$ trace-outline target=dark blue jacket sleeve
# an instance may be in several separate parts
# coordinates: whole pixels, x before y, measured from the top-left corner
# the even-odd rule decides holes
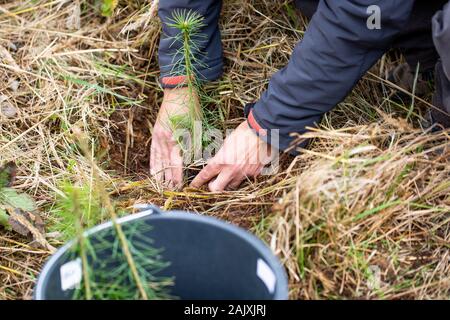
[[[448,79],[450,80],[450,0],[442,10],[438,11],[433,18],[432,22],[433,30],[433,41],[442,61],[443,69]]]
[[[306,31],[303,39],[295,48],[288,65],[272,76],[267,89],[256,103],[246,107],[250,126],[256,121],[259,127],[266,130],[266,135],[259,135],[270,144],[271,129],[279,129],[279,148],[285,150],[292,140],[289,133],[304,133],[307,127],[319,122],[323,114],[342,101],[362,76],[382,55],[388,48],[393,37],[399,32],[410,16],[413,0],[348,0],[344,1],[322,0]],[[367,28],[368,10],[369,5],[379,5],[381,16],[381,29],[371,29]]]
[[[173,64],[178,58],[176,54],[181,44],[173,41],[173,38],[179,30],[166,26],[172,16],[174,10],[192,10],[200,14],[204,17],[205,26],[201,32],[204,36],[204,40],[199,42],[199,48],[202,53],[198,58],[199,60],[198,65],[195,66],[198,73],[198,78],[202,80],[214,80],[220,77],[222,73],[223,61],[220,30],[219,32],[218,21],[222,4],[222,0],[164,0],[159,2],[158,14],[162,23],[162,33],[159,46],[159,62],[161,74],[161,78],[173,76],[172,69]],[[164,87],[164,81],[161,82]]]

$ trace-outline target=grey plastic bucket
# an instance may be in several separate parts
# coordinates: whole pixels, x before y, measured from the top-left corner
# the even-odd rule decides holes
[[[199,299],[210,300],[222,299],[245,300],[284,300],[288,298],[288,286],[285,271],[279,261],[265,244],[255,236],[244,230],[215,218],[179,211],[161,212],[157,207],[149,206],[144,211],[120,219],[119,223],[123,225],[139,221],[147,223],[151,226],[148,236],[153,240],[155,248],[162,248],[162,256],[164,260],[170,262],[169,266],[159,273],[160,275],[174,277],[174,285],[171,290],[170,294],[181,299],[195,300]],[[74,258],[67,253],[74,242],[69,242],[55,253],[46,263],[38,279],[34,293],[35,299],[40,300],[72,299],[73,289],[62,289],[60,268]],[[87,236],[92,236],[96,233],[107,228],[112,228],[112,223],[108,222],[87,231]]]

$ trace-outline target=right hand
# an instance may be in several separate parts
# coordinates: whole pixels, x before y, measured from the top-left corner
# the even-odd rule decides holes
[[[163,101],[153,128],[150,159],[150,174],[155,177],[157,181],[164,183],[170,188],[177,188],[181,187],[183,180],[183,158],[180,147],[176,140],[174,139],[170,122],[171,117],[182,115],[188,113],[188,98],[189,100],[188,88],[184,88],[165,89]]]

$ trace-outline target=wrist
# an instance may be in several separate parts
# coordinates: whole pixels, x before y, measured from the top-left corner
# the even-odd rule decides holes
[[[186,87],[177,87],[175,88],[164,88],[163,93],[164,93],[164,97],[173,95],[178,94],[187,94],[188,92],[188,88]]]
[[[165,88],[163,92],[164,94],[164,100],[169,101],[174,101],[176,102],[185,104],[191,98],[190,96],[192,92],[192,98],[196,100],[198,100],[198,96],[197,91],[194,87],[194,89],[186,87],[178,87],[176,88]]]

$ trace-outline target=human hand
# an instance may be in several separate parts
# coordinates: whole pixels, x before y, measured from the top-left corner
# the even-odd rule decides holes
[[[191,183],[191,187],[198,188],[209,182],[208,186],[211,192],[215,192],[222,191],[226,189],[234,189],[238,187],[246,177],[255,177],[260,174],[265,165],[271,162],[277,151],[257,136],[249,126],[245,120],[226,138],[223,145],[218,152],[199,173]]]
[[[170,188],[176,188],[180,187],[183,181],[183,158],[180,147],[174,137],[171,122],[172,117],[182,116],[189,113],[189,109],[188,105],[189,97],[188,88],[182,87],[183,88],[164,89],[164,97],[156,120],[153,129],[152,136],[150,160],[150,172],[159,182],[164,183]]]

